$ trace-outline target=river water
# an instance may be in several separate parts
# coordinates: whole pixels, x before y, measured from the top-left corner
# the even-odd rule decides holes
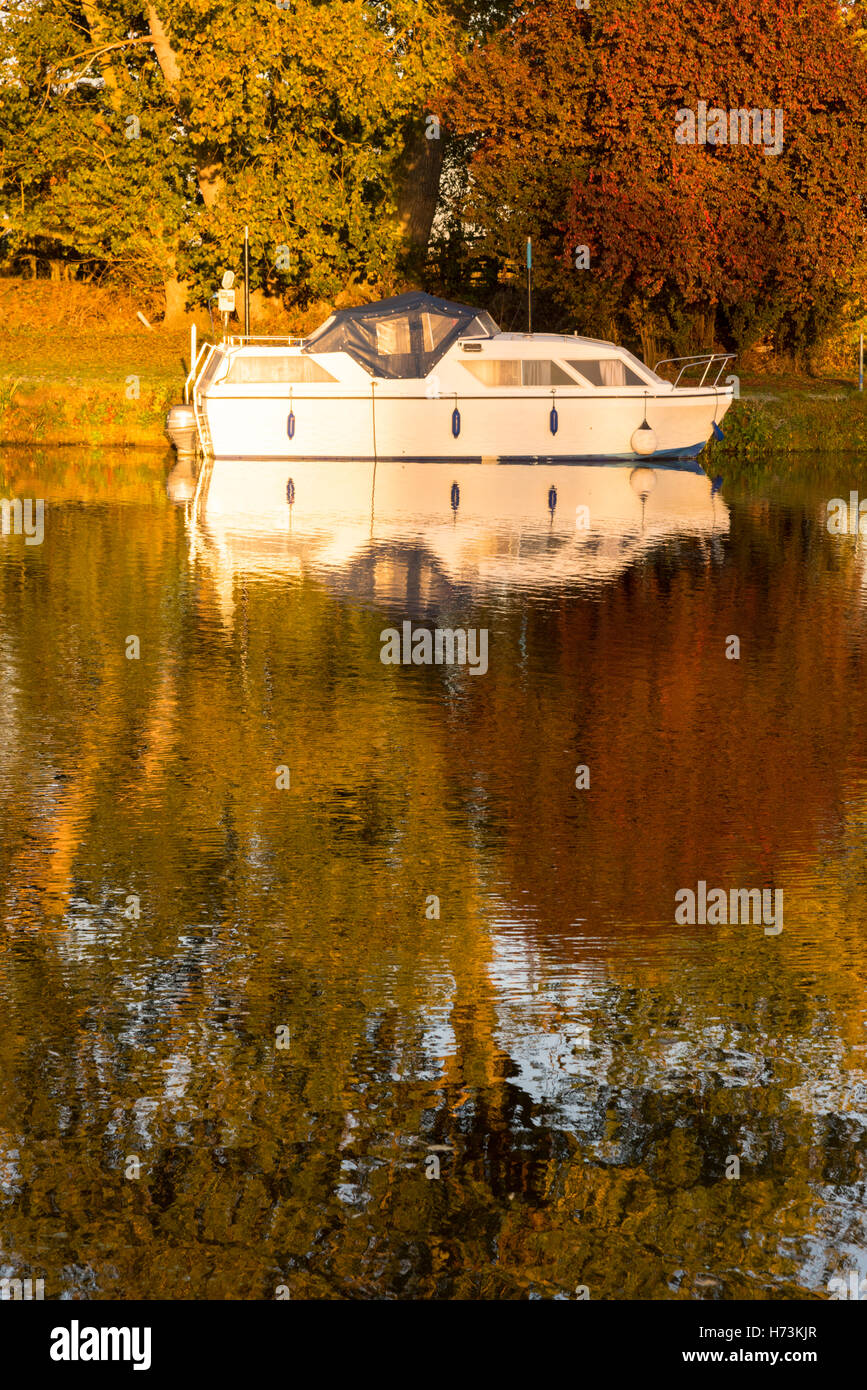
[[[867,554],[856,538],[828,534],[825,484],[713,482],[701,472],[535,466],[217,464],[197,476],[153,454],[5,453],[3,497],[44,499],[44,537],[0,536],[0,1277],[45,1278],[45,1298],[828,1298],[831,1279],[866,1276]],[[698,887],[781,892],[782,920],[682,920]],[[465,662],[384,663],[388,643],[442,628],[475,634]]]

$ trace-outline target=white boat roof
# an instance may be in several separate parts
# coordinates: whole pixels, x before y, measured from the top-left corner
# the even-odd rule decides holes
[[[551,345],[559,345],[567,344],[571,347],[576,345],[585,345],[597,348],[601,347],[615,351],[628,351],[611,342],[573,335],[561,334],[500,332],[491,341],[499,341],[504,340],[516,342],[520,341]]]

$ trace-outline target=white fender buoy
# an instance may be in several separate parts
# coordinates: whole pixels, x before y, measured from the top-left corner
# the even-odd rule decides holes
[[[630,445],[633,451],[640,456],[645,457],[654,453],[658,446],[657,436],[645,420],[634,432],[631,438]]]

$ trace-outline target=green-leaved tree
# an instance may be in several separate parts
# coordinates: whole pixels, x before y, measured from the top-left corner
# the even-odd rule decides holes
[[[96,268],[135,284],[162,286],[167,321],[178,317],[188,301],[203,301],[226,266],[239,269],[244,225],[250,226],[251,285],[301,305],[318,298],[361,297],[390,291],[430,232],[439,177],[419,178],[419,142],[427,139],[427,97],[449,71],[458,30],[454,18],[434,0],[162,0],[5,0],[0,35],[0,211],[8,255],[32,252]]]

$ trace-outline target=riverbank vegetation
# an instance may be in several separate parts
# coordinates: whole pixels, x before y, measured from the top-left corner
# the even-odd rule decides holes
[[[0,278],[0,442],[8,444],[56,444],[165,445],[164,424],[168,405],[179,399],[189,367],[190,336],[186,327],[149,329],[137,318],[139,304],[149,302],[124,291],[75,283]]]

